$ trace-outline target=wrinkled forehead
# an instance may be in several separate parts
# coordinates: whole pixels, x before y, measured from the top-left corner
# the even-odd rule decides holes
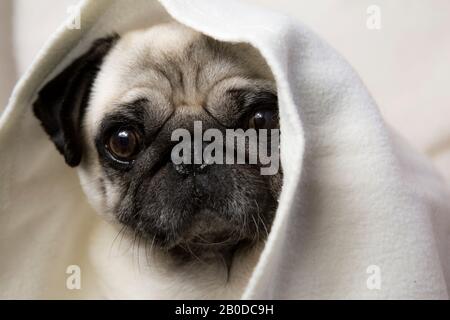
[[[119,98],[127,98],[131,89],[142,87],[150,87],[161,90],[167,90],[170,85],[161,69],[164,65],[171,64],[176,56],[180,57],[189,46],[201,40],[202,36],[198,33],[189,28],[178,25],[169,24],[165,25],[156,26],[146,30],[136,31],[125,34],[118,42],[105,59],[94,85],[92,105],[96,106],[104,104],[108,104],[108,100],[115,101]]]
[[[146,30],[132,32],[123,36],[105,59],[94,85],[91,99],[86,118],[88,130],[92,133],[105,115],[113,112],[122,106],[144,98],[149,99],[155,104],[162,104],[159,108],[167,113],[170,106],[183,105],[199,106],[204,103],[204,99],[213,88],[220,94],[220,88],[246,85],[250,79],[262,79],[271,77],[270,73],[262,60],[257,53],[246,45],[233,45],[221,43],[179,24],[169,24],[156,26]]]

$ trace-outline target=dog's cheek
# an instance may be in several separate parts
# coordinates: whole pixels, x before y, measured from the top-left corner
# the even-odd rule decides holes
[[[277,205],[278,194],[277,187],[279,177],[273,176],[269,177],[260,174],[260,169],[253,166],[237,166],[235,169],[235,188],[233,195],[234,212],[239,212],[245,209],[242,215],[245,215],[248,229],[250,234],[259,229],[264,232],[269,231],[272,223]],[[257,221],[252,223],[253,218]]]
[[[99,215],[111,222],[117,222],[116,214],[115,214],[114,209],[120,201],[122,191],[116,186],[108,180],[104,173],[100,164],[93,162],[88,163],[82,163],[77,169],[82,188],[90,204]]]
[[[279,200],[279,197],[281,192],[283,177],[282,171],[272,176],[268,176],[270,189],[272,195],[274,199]]]
[[[256,218],[260,215],[264,214],[266,210],[272,207],[274,201],[270,189],[270,183],[266,177],[260,175],[259,167],[248,165],[231,165],[217,167],[208,174],[204,179],[208,181],[216,181],[208,189],[210,193],[210,207],[217,212],[223,217],[229,220],[229,222],[237,226],[244,224],[252,223],[252,215]],[[208,184],[206,183],[204,189]]]

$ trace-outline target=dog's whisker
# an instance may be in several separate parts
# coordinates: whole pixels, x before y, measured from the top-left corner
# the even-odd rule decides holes
[[[137,261],[135,255],[137,236],[138,238],[138,232],[134,232],[134,236],[131,243],[131,255],[133,263],[134,267]]]
[[[184,242],[184,244],[185,244],[187,249],[192,256],[199,262],[202,264],[206,264],[205,261],[204,261],[197,256],[191,249],[188,242]]]
[[[257,223],[255,218],[254,215],[251,215],[253,222],[255,226],[255,234],[253,240],[254,241],[259,241],[260,235],[260,233],[258,223]]]
[[[258,214],[258,217],[261,222],[262,225],[265,231],[266,235],[266,240],[269,236],[269,232],[267,227],[266,224],[261,216],[261,215]]]
[[[140,249],[140,245],[142,237],[140,233],[138,236],[137,245],[137,260],[138,272],[141,272],[140,261],[141,250]]]
[[[206,239],[199,235],[196,235],[193,239],[197,238],[203,241],[199,242],[197,242],[191,241],[192,244],[196,244],[208,246],[214,246],[223,245],[228,243],[232,243],[234,241],[230,238],[219,242],[213,242]]]
[[[149,255],[147,255],[147,259],[149,259],[149,257],[151,258],[153,256],[154,244],[156,237],[156,235],[154,235],[151,242],[150,248]],[[147,264],[150,265],[150,263]]]
[[[114,238],[110,246],[108,256],[111,257],[112,251],[116,241],[117,241],[117,240],[119,236],[124,230],[126,227],[127,226],[123,225],[118,232]],[[119,251],[120,249],[120,245],[118,249]]]

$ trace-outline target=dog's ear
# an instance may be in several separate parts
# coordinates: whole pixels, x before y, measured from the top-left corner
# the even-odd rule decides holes
[[[59,152],[63,155],[67,164],[72,167],[79,165],[82,156],[81,127],[81,123],[85,109],[88,103],[92,85],[99,70],[104,58],[117,41],[119,37],[118,35],[114,35],[96,40],[88,51],[74,61],[66,68],[54,78],[45,85],[38,94],[38,98],[33,105],[34,114],[40,120],[43,127],[54,143]]]

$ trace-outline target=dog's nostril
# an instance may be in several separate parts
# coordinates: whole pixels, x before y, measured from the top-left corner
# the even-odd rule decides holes
[[[174,167],[175,169],[179,174],[186,175],[190,174],[190,168],[184,164],[174,164]]]
[[[206,168],[208,165],[207,163],[197,164],[185,164],[181,163],[183,164],[174,164],[174,167],[175,169],[179,174],[186,175],[194,174],[203,172]]]

